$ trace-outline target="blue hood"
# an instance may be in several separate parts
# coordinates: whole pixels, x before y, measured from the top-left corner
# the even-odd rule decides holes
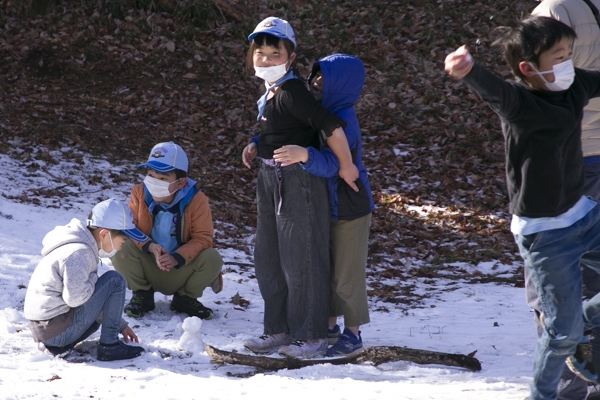
[[[353,56],[342,54],[335,54],[326,57],[314,63],[309,81],[320,68],[323,78],[323,89],[321,102],[322,106],[345,121],[347,125],[344,130],[353,161],[359,171],[359,178],[355,183],[359,188],[359,192],[355,192],[338,176],[339,168],[339,162],[330,148],[326,147],[320,151],[312,147],[308,148],[309,158],[302,166],[308,172],[314,175],[327,178],[331,212],[331,219],[336,220],[353,220],[364,216],[373,211],[374,207],[367,171],[362,162],[362,150],[361,133],[354,106],[360,95],[364,84],[365,76],[365,69],[360,59]]]
[[[313,64],[311,75],[309,77],[309,82],[320,67],[324,82],[321,105],[333,113],[336,113],[342,109],[353,106],[356,102],[361,94],[365,79],[365,69],[360,59],[353,56],[342,54],[333,54],[318,61]]]

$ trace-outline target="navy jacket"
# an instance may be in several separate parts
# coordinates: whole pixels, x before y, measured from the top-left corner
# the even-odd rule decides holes
[[[370,213],[375,209],[366,169],[362,163],[362,146],[360,130],[354,106],[361,93],[365,78],[365,70],[361,61],[357,57],[341,54],[334,54],[317,61],[313,66],[313,73],[320,67],[323,78],[323,88],[321,105],[329,111],[343,119],[348,124],[344,130],[352,155],[353,161],[359,172],[359,178],[356,182],[360,192],[353,191],[338,174],[339,162],[333,152],[327,147],[320,150],[308,146],[309,159],[305,164],[301,164],[306,171],[314,175],[327,178],[331,213],[331,220],[354,220]]]

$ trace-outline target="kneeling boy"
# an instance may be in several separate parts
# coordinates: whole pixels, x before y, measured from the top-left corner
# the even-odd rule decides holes
[[[102,326],[97,355],[98,360],[107,361],[135,358],[144,351],[143,347],[126,345],[117,338],[120,331],[125,342],[133,341],[138,342],[138,338],[121,317],[124,308],[126,286],[123,277],[115,271],[108,271],[99,277],[97,273],[100,257],[109,257],[119,250],[128,237],[137,241],[146,241],[147,237],[135,228],[131,213],[125,204],[110,199],[100,203],[93,208],[86,225],[77,219],[64,226],[58,226],[43,238],[42,259],[34,271],[27,289],[24,307],[24,316],[29,319],[33,338],[44,345],[47,352],[58,357],[66,357],[76,344],[84,340]]]

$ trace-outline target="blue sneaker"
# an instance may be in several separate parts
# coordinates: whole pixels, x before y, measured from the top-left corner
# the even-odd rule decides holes
[[[578,344],[574,354],[567,358],[566,363],[568,367],[574,374],[583,379],[591,382],[595,381],[598,377],[593,363],[591,347],[589,336],[585,335]]]
[[[360,332],[357,338],[349,329],[345,328],[343,332],[339,337],[337,341],[333,346],[328,349],[326,353],[326,357],[345,356],[353,354],[362,350],[363,346],[362,339]]]
[[[336,344],[341,333],[339,325],[335,324],[334,328],[328,329],[327,339],[330,346]]]

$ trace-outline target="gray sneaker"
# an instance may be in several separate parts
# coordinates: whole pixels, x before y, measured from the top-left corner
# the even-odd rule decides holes
[[[280,355],[295,358],[304,358],[306,359],[324,357],[328,347],[328,341],[325,339],[307,340],[298,340],[286,346],[281,347],[278,352]]]
[[[259,337],[247,340],[244,344],[244,347],[251,351],[255,353],[271,353],[276,351],[282,346],[289,345],[293,341],[289,333],[281,333],[270,335],[266,334]]]

